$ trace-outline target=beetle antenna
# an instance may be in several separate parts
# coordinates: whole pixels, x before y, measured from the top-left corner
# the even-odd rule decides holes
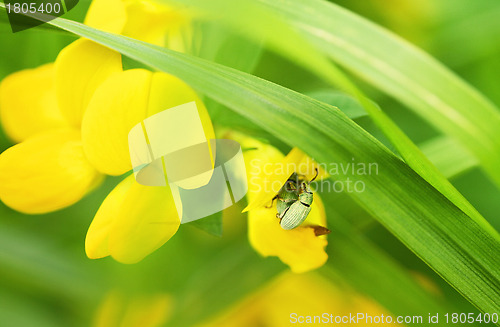
[[[271,199],[271,204],[267,206],[264,207],[266,208],[271,208],[273,205],[275,199],[279,199],[277,194],[275,197],[273,197],[272,201]]]
[[[312,182],[317,178],[319,173],[318,168],[315,168],[316,174],[313,179],[312,178],[309,182],[310,185],[311,183]]]

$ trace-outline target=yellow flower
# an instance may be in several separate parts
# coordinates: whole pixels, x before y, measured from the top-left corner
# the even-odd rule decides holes
[[[2,124],[8,136],[20,143],[8,149],[0,155],[0,198],[5,204],[18,211],[32,214],[45,213],[66,207],[78,201],[102,179],[102,175],[87,161],[83,149],[78,125],[83,113],[82,103],[88,102],[90,97],[99,84],[110,75],[121,70],[121,56],[116,53],[85,40],[78,40],[63,50],[54,64],[49,64],[35,69],[18,72],[5,78],[0,85],[0,115]],[[78,60],[84,61],[80,70],[75,69]],[[67,60],[68,56],[74,58],[74,62]]]
[[[284,273],[275,280],[253,294],[248,296],[227,311],[213,318],[209,321],[198,326],[201,327],[209,327],[213,326],[222,327],[230,326],[249,327],[257,326],[268,327],[277,327],[294,325],[321,326],[337,324],[342,324],[342,322],[335,323],[335,316],[343,317],[360,313],[373,317],[387,316],[389,313],[372,301],[358,294],[347,288],[335,285],[330,281],[315,273],[299,274]],[[333,322],[320,322],[318,317],[314,323],[314,316],[323,317],[324,312],[328,315],[328,319],[333,319]],[[378,326],[382,323],[373,323],[362,321],[359,326]],[[391,323],[392,326],[398,326],[398,324]],[[344,325],[349,325],[349,319]]]
[[[185,52],[189,49],[192,35],[191,21],[190,14],[183,10],[161,4],[155,1],[135,0],[94,0],[90,7],[85,20],[85,24],[109,32],[119,34],[150,43],[167,47],[175,51]]]
[[[177,78],[163,73],[154,73],[141,69],[122,71],[120,55],[83,38],[62,50],[55,63],[14,74],[5,79],[0,86],[0,116],[6,132],[15,140],[21,142],[0,154],[0,199],[9,206],[19,211],[32,214],[49,212],[66,207],[78,201],[101,181],[104,175],[122,175],[132,170],[128,147],[128,133],[132,127],[164,109],[195,101],[202,121],[206,139],[215,138],[208,113],[194,91]],[[179,226],[179,220],[169,187],[148,187],[137,184],[132,175],[120,183],[102,203],[88,231],[85,244],[86,254],[91,258],[101,258],[110,255],[121,263],[136,263],[158,248],[175,234]],[[279,188],[266,188],[267,181],[283,185],[293,171],[288,169],[279,173],[256,173],[253,169],[249,169],[250,189],[249,239],[256,250],[264,256],[276,255],[295,272],[303,272],[320,266],[328,259],[324,249],[327,242],[324,236],[317,237],[313,226],[326,226],[324,211],[320,198],[316,195],[308,219],[299,227],[291,231],[281,229],[275,215],[276,209],[265,208]],[[168,9],[143,1],[122,0],[110,18],[109,2],[95,0],[86,19],[87,23],[107,30],[125,34],[149,22],[143,15],[154,17],[166,15]],[[262,146],[260,151],[251,151],[246,160],[256,154],[263,163],[272,162],[278,163],[284,157],[270,146]],[[284,161],[297,164],[307,158],[295,149]],[[163,26],[160,31],[136,36],[153,42],[169,28]],[[253,185],[264,186],[264,191],[254,190]],[[306,173],[308,179],[314,174],[312,170]]]
[[[188,102],[196,101],[207,139],[215,137],[207,111],[193,90],[175,76],[138,69],[123,71],[120,54],[81,38],[61,51],[55,63],[13,74],[4,79],[0,85],[0,120],[8,136],[19,143],[0,154],[0,198],[5,204],[18,211],[31,214],[51,212],[74,204],[102,181],[104,174],[121,175],[131,170],[127,139],[129,130],[146,118],[160,111]],[[179,222],[169,187],[146,187],[138,184],[130,175],[110,193],[99,209],[89,229],[86,240],[86,252],[91,259],[110,255],[124,263],[136,263],[166,242],[178,230]],[[95,0],[85,20],[95,27],[157,43],[168,32],[176,33],[180,21],[171,9],[144,1],[123,1]],[[171,16],[158,31],[147,25],[158,19],[163,20]],[[141,31],[140,35],[131,35],[133,30]]]
[[[131,128],[148,117],[165,109],[177,106],[187,102],[196,101],[207,140],[215,138],[209,116],[204,106],[192,89],[175,77],[161,73],[153,73],[140,69],[136,69],[113,75],[97,90],[88,107],[82,125],[82,134],[83,146],[88,159],[100,172],[110,175],[120,175],[132,170],[128,146],[128,134]],[[177,230],[180,223],[169,186],[159,187],[143,186],[137,183],[132,175],[121,182],[107,197],[99,209],[88,231],[86,241],[86,253],[91,258],[99,258],[109,255],[122,263],[136,263],[165,243]]]
[[[327,244],[326,235],[315,236],[319,226],[326,227],[326,219],[324,209],[319,196],[316,192],[308,218],[298,227],[291,230],[285,230],[280,226],[279,221],[276,217],[276,201],[270,206],[273,198],[285,183],[292,173],[296,171],[309,180],[314,177],[317,166],[313,161],[297,149],[293,149],[285,158],[278,150],[271,146],[249,138],[235,137],[240,142],[243,148],[251,149],[245,152],[245,164],[247,168],[247,175],[249,188],[247,196],[249,206],[244,210],[249,211],[248,218],[249,239],[252,246],[263,256],[276,256],[296,273],[302,273],[322,266],[328,259],[325,249]],[[320,178],[325,174],[321,173]]]
[[[55,63],[11,75],[3,81],[0,87],[0,114],[6,133],[21,143],[0,154],[0,199],[9,206],[19,211],[32,214],[49,212],[69,206],[78,201],[102,180],[103,175],[122,175],[132,169],[128,149],[128,133],[133,126],[159,111],[192,101],[196,101],[207,139],[214,138],[213,128],[205,108],[194,92],[185,84],[173,76],[139,69],[122,72],[120,55],[87,40],[79,40],[62,50]],[[169,187],[145,187],[136,183],[132,175],[118,185],[102,203],[88,231],[85,244],[86,253],[91,258],[100,258],[110,255],[120,262],[135,263],[164,244],[178,230],[179,222]],[[324,212],[319,196],[315,197],[311,212],[303,225],[291,231],[282,231],[275,216],[276,210],[263,207],[276,193],[263,192],[257,193],[250,184],[249,198],[255,207],[249,214],[249,239],[256,250],[264,256],[277,256],[295,272],[303,272],[320,266],[327,260],[325,237],[317,237],[311,225],[325,226]],[[258,154],[263,163],[282,159],[282,155],[268,146],[261,151],[251,151],[249,156]],[[292,172],[271,175],[272,181],[282,185]],[[261,178],[262,184],[270,179],[265,173]],[[255,178],[249,170],[251,183]],[[303,155],[292,156],[295,161]]]
[[[121,72],[121,60],[118,54],[86,40],[78,40],[63,50],[54,64],[14,74],[3,81],[0,87],[2,121],[9,135],[22,142],[10,148],[0,155],[0,199],[12,208],[25,213],[44,213],[66,207],[78,201],[102,179],[103,174],[122,175],[131,169],[127,140],[128,133],[131,127],[159,111],[192,101],[196,101],[208,138],[213,138],[213,131],[206,109],[193,91],[179,79],[163,73],[153,73],[140,69]],[[168,187],[147,187],[138,185],[131,175],[118,185],[104,201],[89,229],[86,244],[88,257],[95,258],[111,255],[120,261],[128,263],[137,262],[167,241],[177,230],[179,223],[171,195]],[[39,99],[21,96],[35,90],[41,85],[44,90]],[[12,98],[23,100],[16,103]],[[38,78],[30,79],[31,74]]]
[[[92,324],[93,327],[158,327],[163,326],[168,319],[171,313],[172,301],[171,297],[166,294],[145,295],[132,297],[127,297],[117,292],[110,292],[102,302],[97,311]]]

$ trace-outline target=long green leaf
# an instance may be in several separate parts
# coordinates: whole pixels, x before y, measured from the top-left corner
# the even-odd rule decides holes
[[[500,301],[500,265],[498,261],[500,250],[497,234],[485,229],[467,216],[374,138],[354,123],[338,109],[256,77],[191,56],[178,53],[125,37],[99,31],[81,24],[63,19],[54,19],[50,24],[95,41],[152,67],[178,76],[197,89],[258,124],[290,145],[297,146],[320,162],[346,164],[354,157],[360,162],[377,163],[379,167],[379,175],[364,175],[362,179],[366,187],[364,192],[352,193],[353,198],[446,280],[481,310],[493,313]],[[359,178],[347,170],[336,177],[339,181]]]
[[[322,194],[328,216],[329,226],[332,230],[332,237],[329,238],[328,253],[331,259],[324,268],[319,271],[327,275],[336,274],[340,276],[356,289],[374,299],[395,315],[424,315],[430,312],[453,312],[451,308],[424,289],[404,268],[362,235],[358,233],[354,224],[337,212],[335,200],[340,200],[337,194]]]
[[[469,153],[457,142],[455,140],[448,137],[439,136],[426,141],[418,145],[429,159],[442,173],[447,178],[452,179],[478,166],[478,162],[476,158]],[[353,208],[350,204],[342,208],[342,214],[346,215],[346,211],[349,211],[349,219],[356,222],[355,224],[364,229],[374,224],[375,222],[372,217],[370,217],[363,213],[361,208],[357,207]]]
[[[223,16],[228,23],[238,27],[244,27],[246,32],[253,38],[266,38],[272,45],[314,72],[329,82],[338,85],[356,97],[371,116],[374,121],[393,144],[409,166],[469,216],[485,228],[493,232],[493,228],[489,225],[479,213],[454,187],[424,155],[419,149],[392,120],[373,103],[367,99],[361,91],[338,69],[299,36],[285,23],[274,15],[264,10],[252,1],[241,0],[236,4],[225,0],[208,2],[197,0],[176,0],[183,3],[193,4],[212,14],[217,14],[231,7],[231,12]],[[270,29],[274,33],[269,33]]]
[[[475,167],[479,164],[476,158],[473,156],[457,142],[453,139],[441,136],[426,141],[419,145],[424,153],[443,174],[448,178],[453,178]]]
[[[493,104],[430,56],[384,29],[332,3],[321,0],[259,0],[276,13],[282,16],[308,39],[330,56],[334,60],[367,80],[377,87],[398,99],[445,134],[452,136],[461,142],[469,151],[477,156],[485,170],[496,183],[500,185],[500,133],[500,112]]]
[[[209,2],[201,0],[174,0],[181,3],[192,5],[208,15],[210,19],[215,19],[231,26],[256,40],[264,39],[272,47],[282,54],[318,75],[331,84],[338,86],[355,97],[368,113],[376,124],[395,147],[407,164],[423,178],[479,224],[493,232],[493,228],[489,225],[477,210],[453,186],[399,127],[382,111],[374,103],[367,99],[361,90],[342,72],[293,29],[288,25],[296,25],[305,14],[313,21],[314,8],[308,8],[305,2],[301,13],[296,13],[297,8],[291,5],[282,11],[278,10],[284,4],[276,1],[260,0],[266,6],[259,6],[257,2],[249,0],[241,0],[237,2],[226,0],[213,0]],[[358,26],[353,23],[348,30],[356,30]],[[294,13],[296,20],[292,20],[290,11]],[[274,9],[270,13],[269,8]],[[281,15],[285,19],[280,19]]]

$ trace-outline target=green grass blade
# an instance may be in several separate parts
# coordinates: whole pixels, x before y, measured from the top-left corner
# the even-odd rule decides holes
[[[317,100],[337,107],[345,113],[348,117],[352,119],[356,119],[367,115],[361,104],[354,98],[342,92],[329,90],[325,89],[326,90],[316,90],[309,92],[305,94]]]
[[[336,274],[356,289],[372,298],[396,315],[424,315],[430,312],[453,312],[451,308],[424,289],[409,273],[409,272],[391,258],[374,244],[358,232],[353,224],[336,211],[337,204],[331,201],[340,199],[329,194],[322,194],[328,216],[329,226],[332,230],[332,236],[329,240],[328,251],[330,259],[325,268],[319,271],[327,275]]]
[[[500,112],[494,105],[475,90],[427,54],[382,28],[330,2],[319,0],[287,0],[281,1],[259,0],[282,16],[308,39],[337,62],[370,82],[375,86],[399,100],[444,133],[455,138],[479,159],[485,170],[496,183],[500,185],[500,134],[498,128],[500,124]]]
[[[301,29],[295,25],[302,23],[303,14],[313,21],[314,8],[308,8],[307,2],[300,9],[302,13],[295,13],[297,4],[292,1],[286,9],[281,11],[281,5],[273,1],[261,0],[266,6],[260,6],[257,1],[241,0],[236,3],[228,0],[215,0],[208,2],[201,0],[175,0],[179,2],[191,5],[206,13],[209,19],[215,19],[235,28],[255,40],[266,40],[270,47],[313,72],[331,84],[338,86],[355,97],[371,117],[376,124],[394,146],[407,164],[435,188],[469,216],[485,228],[494,231],[481,215],[443,175],[400,128],[375,104],[367,98],[355,84],[339,69],[313,47],[310,43],[305,40],[309,35],[305,33],[302,37],[291,26]],[[348,30],[356,30],[357,26],[353,24]],[[323,45],[318,43],[318,48],[322,49]],[[274,9],[274,14],[267,9]],[[219,14],[224,11],[224,15]]]
[[[453,178],[479,165],[479,161],[473,156],[457,142],[453,139],[441,136],[426,141],[419,145],[423,152],[443,174],[446,178]]]
[[[193,227],[198,228],[214,236],[221,237],[223,233],[222,218],[222,212],[218,212],[202,219],[195,220],[186,224]]]
[[[241,27],[255,39],[264,38],[270,35],[269,40],[270,44],[311,70],[331,83],[338,85],[348,92],[355,96],[370,115],[374,121],[396,148],[408,165],[468,215],[486,229],[494,231],[474,207],[470,204],[423,154],[420,150],[391,119],[372,102],[368,100],[360,90],[338,69],[327,60],[299,36],[294,33],[285,22],[251,2],[242,0],[230,8],[228,1],[214,1],[208,2],[193,0],[180,0],[178,1],[197,5],[203,10],[207,10],[212,14],[217,14],[229,8],[233,11],[223,17],[229,25]],[[273,34],[269,32],[272,28]]]
[[[107,33],[64,19],[55,19],[49,23],[95,41],[157,69],[176,75],[194,87],[256,123],[289,144],[300,148],[320,162],[346,164],[356,158],[358,162],[377,163],[379,167],[379,175],[362,175],[366,188],[364,192],[352,193],[353,198],[423,260],[478,308],[486,312],[493,312],[500,301],[500,266],[498,259],[500,252],[498,234],[484,228],[465,214],[374,138],[336,108],[256,77],[188,55],[182,54],[128,38]],[[348,171],[340,173],[338,180],[354,179],[359,178]]]

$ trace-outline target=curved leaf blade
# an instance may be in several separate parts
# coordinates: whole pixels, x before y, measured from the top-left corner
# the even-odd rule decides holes
[[[404,103],[416,113],[447,135],[452,136],[478,158],[486,172],[500,187],[500,133],[498,127],[500,123],[500,112],[498,108],[474,89],[430,56],[414,46],[386,30],[351,12],[330,2],[319,0],[284,0],[279,2],[271,0],[259,0],[278,15],[282,16],[304,36],[335,61],[368,81],[375,86]]]
[[[471,219],[374,138],[336,108],[256,77],[191,56],[178,53],[125,37],[99,31],[81,24],[63,19],[54,19],[50,24],[102,44],[149,66],[178,76],[194,87],[251,120],[291,145],[297,146],[320,162],[346,164],[356,157],[364,162],[377,162],[380,168],[378,175],[362,176],[366,187],[364,192],[350,194],[353,198],[432,268],[482,311],[493,312],[500,301],[500,265],[497,260],[500,255],[500,247],[497,234],[487,230]],[[338,180],[345,181],[356,176],[347,171],[339,173]]]

